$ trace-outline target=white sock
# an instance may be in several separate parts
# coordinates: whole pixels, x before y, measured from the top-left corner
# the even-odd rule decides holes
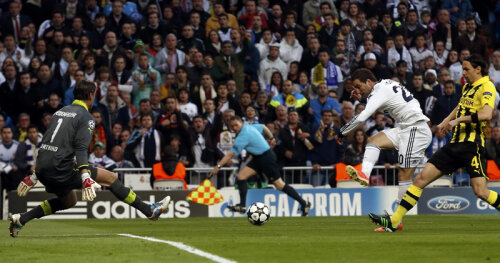
[[[365,151],[362,163],[362,171],[369,179],[372,170],[379,157],[380,152],[380,148],[374,144],[367,144],[365,148]]]
[[[403,198],[405,194],[408,189],[412,184],[412,180],[407,180],[409,181],[399,181],[398,198],[397,196],[398,203]]]

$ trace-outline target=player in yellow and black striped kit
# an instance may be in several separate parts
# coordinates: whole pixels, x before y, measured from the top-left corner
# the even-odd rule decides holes
[[[369,213],[371,221],[384,227],[386,231],[393,232],[403,217],[417,202],[422,193],[424,187],[444,174],[448,174],[464,166],[471,177],[471,184],[475,194],[481,199],[487,202],[500,211],[500,199],[498,193],[487,188],[487,181],[485,151],[485,138],[484,131],[492,117],[495,101],[496,89],[487,75],[486,63],[479,56],[473,55],[464,60],[462,65],[463,75],[467,82],[462,91],[462,96],[458,105],[438,126],[438,133],[452,132],[453,136],[450,142],[434,154],[428,162],[421,174],[417,176],[401,201],[400,205],[392,216],[386,215],[380,216]]]

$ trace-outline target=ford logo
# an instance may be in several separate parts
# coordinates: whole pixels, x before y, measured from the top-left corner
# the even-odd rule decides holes
[[[435,211],[442,212],[457,212],[462,211],[468,208],[470,204],[469,200],[466,199],[462,197],[456,196],[441,196],[430,199],[427,203],[427,206],[431,209]]]

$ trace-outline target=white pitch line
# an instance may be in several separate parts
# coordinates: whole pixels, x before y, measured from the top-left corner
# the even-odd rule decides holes
[[[118,234],[116,235],[127,237],[146,240],[148,241],[168,244],[175,247],[185,251],[199,256],[204,257],[216,262],[223,263],[236,263],[236,261],[231,260],[215,255],[209,253],[190,246],[184,244],[180,242],[176,242],[167,240],[155,239],[157,238],[138,236],[130,234],[122,233],[123,234]]]

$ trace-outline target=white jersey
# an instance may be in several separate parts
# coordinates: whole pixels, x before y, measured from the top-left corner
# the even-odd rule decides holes
[[[388,79],[384,79],[375,85],[372,91],[367,98],[367,103],[365,108],[361,113],[357,115],[347,124],[342,127],[340,131],[343,135],[347,135],[370,117],[374,112],[378,111],[390,114],[401,127],[407,127],[420,121],[429,121],[429,119],[423,114],[419,103],[407,89],[398,82]]]

